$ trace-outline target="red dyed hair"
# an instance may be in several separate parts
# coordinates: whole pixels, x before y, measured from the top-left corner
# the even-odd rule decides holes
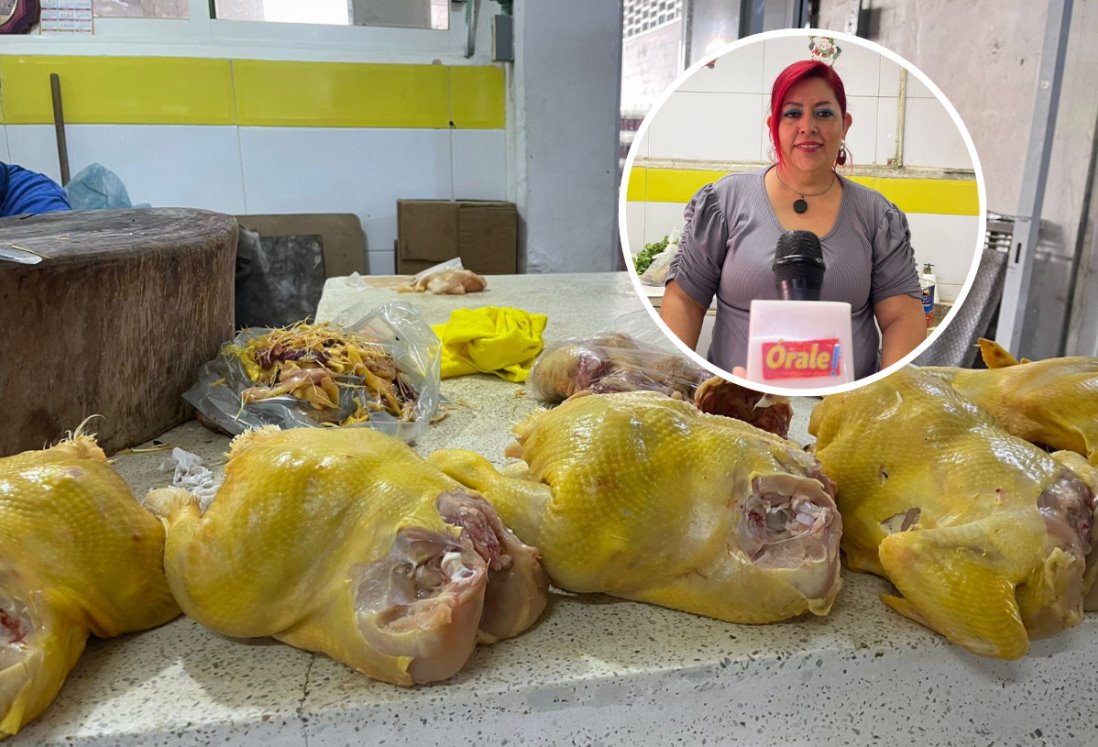
[[[846,116],[846,103],[845,88],[842,80],[832,67],[818,60],[802,60],[789,65],[777,76],[772,87],[770,133],[779,164],[783,162],[778,133],[781,109],[790,88],[803,80],[811,78],[819,78],[827,82],[835,95],[841,111],[841,118]]]

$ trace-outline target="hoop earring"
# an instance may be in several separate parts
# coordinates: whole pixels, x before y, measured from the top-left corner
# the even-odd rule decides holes
[[[846,164],[847,159],[848,155],[846,147],[845,140],[843,140],[840,145],[840,148],[837,157],[836,161],[837,165],[842,166]]]

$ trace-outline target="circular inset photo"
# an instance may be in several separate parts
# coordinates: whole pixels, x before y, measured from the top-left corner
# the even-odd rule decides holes
[[[787,30],[755,35],[730,45],[684,72],[644,119],[626,161],[620,200],[621,243],[635,284],[664,333],[705,368],[763,392],[826,396],[868,383],[909,362],[933,342],[956,315],[976,272],[986,219],[982,173],[971,138],[952,105],[923,73],[885,48],[856,37],[820,30]]]

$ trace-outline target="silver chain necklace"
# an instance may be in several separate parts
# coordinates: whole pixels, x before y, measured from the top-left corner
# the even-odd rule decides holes
[[[806,193],[790,188],[781,178],[777,168],[773,169],[776,178],[785,189],[795,194],[799,194],[799,199],[795,200],[793,204],[793,208],[796,213],[801,214],[805,213],[808,208],[808,204],[804,198],[808,196],[814,197],[823,195],[830,190],[837,180],[837,176],[832,170],[833,178],[826,189],[816,193]]]

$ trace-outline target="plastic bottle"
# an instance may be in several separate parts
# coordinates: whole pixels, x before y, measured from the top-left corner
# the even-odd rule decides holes
[[[936,297],[936,277],[933,271],[933,263],[924,263],[920,277],[919,275],[923,307],[926,318],[927,327],[930,328],[934,322],[934,309]]]

